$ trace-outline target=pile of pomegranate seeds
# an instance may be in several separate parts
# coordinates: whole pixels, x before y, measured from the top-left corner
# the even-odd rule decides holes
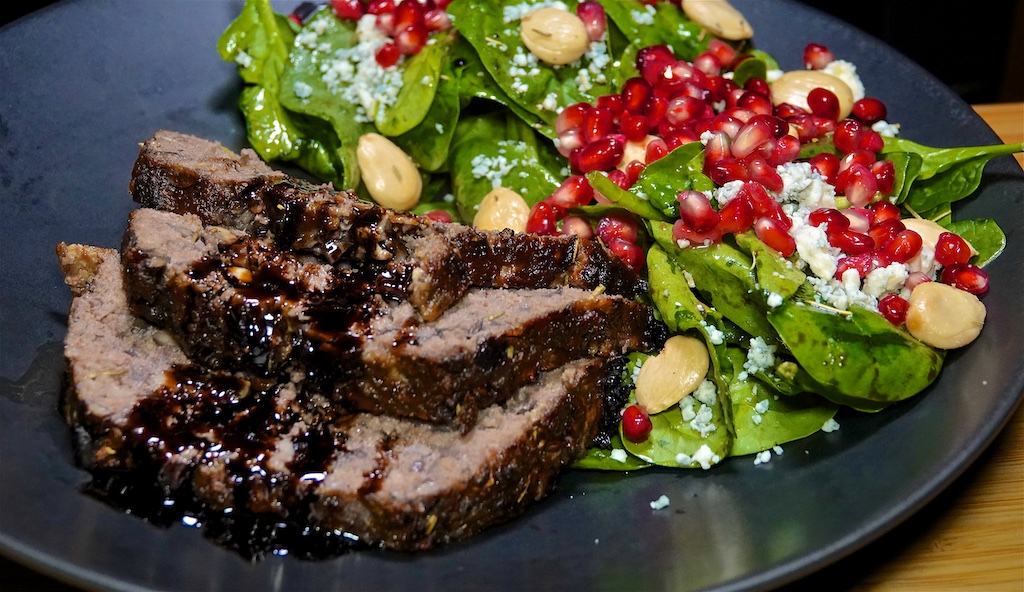
[[[452,0],[399,0],[396,5],[395,0],[371,0],[367,3],[360,0],[331,0],[330,4],[338,17],[344,20],[358,20],[367,14],[375,16],[377,28],[384,34],[392,38],[391,42],[385,44],[376,52],[375,59],[382,68],[392,67],[405,55],[416,55],[425,45],[431,32],[446,30],[451,27],[451,22],[445,10]]]
[[[681,246],[703,246],[720,242],[724,236],[753,230],[758,238],[786,258],[798,250],[790,230],[794,224],[776,197],[785,188],[780,166],[797,161],[803,144],[830,138],[839,155],[824,151],[807,160],[812,170],[849,203],[848,209],[821,208],[810,213],[809,224],[824,227],[829,245],[841,251],[835,279],[854,268],[862,280],[873,270],[913,260],[922,250],[924,240],[900,221],[900,209],[883,198],[893,193],[896,166],[880,156],[884,139],[870,126],[886,118],[886,106],[876,98],[865,97],[854,102],[850,116],[839,120],[840,102],[832,91],[817,87],[808,94],[808,110],[784,103],[774,106],[767,80],[751,77],[741,87],[724,74],[746,58],[725,42],[715,39],[692,63],[676,59],[668,46],[650,46],[639,51],[636,62],[640,76],[627,80],[619,93],[599,97],[594,104],[577,103],[562,110],[555,121],[556,145],[574,172],[553,194],[532,208],[526,231],[542,234],[596,234],[616,253],[637,270],[645,263],[642,249],[636,244],[639,221],[619,214],[604,216],[593,229],[585,219],[567,215],[570,208],[609,201],[591,188],[584,174],[599,170],[620,187],[629,190],[646,166],[686,143],[701,141],[706,145],[703,172],[719,187],[735,181],[742,184],[735,196],[717,210],[705,192],[687,190],[678,195],[680,218],[673,224],[673,236]],[[939,280],[978,295],[988,290],[985,272],[967,262],[971,251],[964,240],[953,233],[935,245],[935,259],[943,268]],[[879,299],[881,313],[897,326],[903,323],[907,301],[902,295],[889,294]],[[823,69],[836,58],[827,47],[812,42],[803,53],[807,69]],[[916,271],[909,274],[905,289],[932,278]]]

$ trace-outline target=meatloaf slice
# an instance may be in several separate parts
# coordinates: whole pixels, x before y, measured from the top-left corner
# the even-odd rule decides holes
[[[432,321],[471,287],[536,288],[566,285],[587,289],[602,288],[610,293],[633,297],[643,294],[646,286],[639,276],[597,239],[581,239],[575,236],[543,236],[479,230],[459,224],[437,223],[425,217],[392,211],[358,199],[351,193],[269,173],[266,166],[256,166],[249,155],[235,155],[218,143],[174,132],[160,131],[142,145],[129,189],[134,199],[144,206],[176,212],[198,214],[205,223],[235,227],[255,237],[269,237],[282,248],[304,250],[345,266],[365,266],[391,277],[396,290],[405,294],[423,317]]]
[[[190,359],[210,368],[250,371],[262,377],[298,372],[307,377],[302,388],[327,395],[351,408],[453,425],[466,429],[474,424],[478,410],[505,399],[539,374],[576,359],[613,356],[632,350],[654,349],[662,337],[649,306],[618,296],[566,287],[526,290],[474,289],[433,322],[423,322],[410,303],[386,301],[360,281],[357,273],[344,273],[327,264],[299,261],[294,255],[268,248],[239,234],[202,225],[198,217],[142,208],[131,213],[122,251],[126,288],[133,311],[174,334]]]
[[[581,454],[596,432],[602,407],[600,382],[609,363],[602,359],[582,359],[546,373],[505,402],[482,409],[477,425],[466,434],[409,420],[362,413],[348,414],[316,397],[303,397],[289,380],[270,384],[247,375],[207,372],[190,364],[179,347],[159,330],[134,317],[127,305],[116,251],[62,244],[57,250],[75,294],[71,307],[65,353],[69,367],[69,390],[65,398],[66,419],[76,431],[82,462],[91,468],[112,469],[140,475],[155,474],[167,491],[186,490],[213,510],[261,513],[320,528],[351,533],[367,543],[400,550],[421,549],[467,536],[510,519],[550,491],[562,469]]]

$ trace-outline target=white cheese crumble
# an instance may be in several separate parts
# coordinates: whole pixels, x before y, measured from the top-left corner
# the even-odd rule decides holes
[[[899,134],[900,128],[900,123],[890,123],[884,120],[880,120],[871,125],[871,129],[884,137],[895,137]]]
[[[783,303],[783,297],[776,293],[770,292],[767,297],[767,305],[771,308],[776,308]]]
[[[618,462],[623,463],[628,459],[628,455],[626,450],[617,448],[613,448],[610,453],[610,457]]]
[[[661,495],[657,500],[650,502],[650,506],[652,510],[660,510],[665,508],[669,506],[670,502],[669,498],[665,495]]]
[[[705,330],[712,345],[722,345],[725,341],[725,334],[715,326],[701,319],[700,323],[701,327]]]
[[[770,401],[768,399],[764,399],[755,404],[754,408],[757,413],[762,415],[766,413],[769,409],[770,405]]]
[[[650,5],[645,5],[642,10],[631,10],[630,15],[633,21],[637,23],[637,24],[650,26],[654,24],[656,13],[654,6]]]
[[[563,2],[557,1],[542,1],[540,2],[525,2],[520,4],[505,6],[503,9],[503,22],[508,23],[520,20],[528,14],[541,8],[552,7],[568,11],[568,7]]]
[[[376,26],[376,16],[367,14],[359,19],[356,30],[356,42],[352,47],[335,49],[332,57],[320,65],[321,78],[330,91],[356,107],[355,121],[372,122],[379,111],[395,103],[402,86],[402,77],[396,66],[382,68],[375,59],[375,52],[390,40]],[[314,40],[296,38],[297,43],[309,43]],[[314,36],[315,31],[307,31]]]
[[[721,459],[719,455],[715,454],[707,444],[704,444],[691,456],[681,452],[676,455],[675,460],[678,465],[683,466],[688,466],[696,462],[702,469],[707,470],[713,465],[719,463]]]
[[[821,428],[823,432],[829,433],[833,432],[839,429],[841,425],[833,418],[828,419],[830,420],[825,421]]]
[[[755,374],[761,371],[766,372],[775,366],[775,356],[776,346],[767,344],[762,337],[754,337],[749,340],[750,347],[747,352],[747,358],[743,365],[744,370],[749,374]]]
[[[755,466],[767,463],[771,460],[772,454],[770,450],[764,450],[754,455],[754,464]]]
[[[249,68],[253,62],[253,58],[244,51],[240,50],[235,57],[235,63],[243,68]]]
[[[853,100],[856,101],[865,97],[865,88],[857,73],[857,68],[853,63],[843,60],[834,60],[825,66],[822,71],[838,78],[847,84],[850,88],[853,94]]]

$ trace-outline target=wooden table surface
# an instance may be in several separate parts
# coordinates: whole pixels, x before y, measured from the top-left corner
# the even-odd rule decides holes
[[[1005,429],[975,464],[936,499],[908,520],[861,551],[789,587],[787,591],[834,590],[888,592],[975,590],[989,592],[1024,592],[1024,408],[1019,407]],[[977,105],[976,110],[1005,142],[1024,142],[1024,103]],[[0,557],[0,590],[70,592],[74,589]],[[1024,168],[1024,154],[1015,156]]]

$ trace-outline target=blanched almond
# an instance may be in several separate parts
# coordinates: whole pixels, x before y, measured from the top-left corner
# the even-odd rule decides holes
[[[715,35],[728,40],[742,40],[752,38],[753,30],[750,24],[739,11],[725,0],[690,0],[682,2],[682,8],[687,17],[691,20],[707,29]]]
[[[854,101],[852,89],[841,79],[825,72],[814,70],[794,70],[782,74],[777,80],[770,84],[772,100],[775,105],[786,103],[805,110],[810,111],[807,101],[808,94],[815,88],[824,88],[835,94],[840,106],[838,119],[842,120],[851,113]]]
[[[635,383],[635,393],[637,401],[648,413],[658,413],[676,404],[686,396],[694,392],[704,379],[709,369],[710,359],[708,351],[704,342],[690,336],[676,335],[667,340],[663,349],[658,355],[648,358],[641,367]]]
[[[941,349],[954,349],[969,344],[977,338],[985,322],[986,312],[984,304],[974,295],[949,285],[936,282],[925,282],[914,288],[909,299],[909,307],[905,321],[907,329],[913,336],[927,345]]]
[[[419,202],[422,190],[422,180],[415,164],[405,152],[386,137],[376,133],[368,133],[360,136],[357,146],[357,160],[363,182],[374,201],[383,207],[399,210],[409,210]]]
[[[529,13],[521,21],[520,36],[527,49],[541,61],[554,65],[563,65],[576,61],[586,53],[590,43],[586,26],[579,17],[563,9],[552,7],[545,7]]]
[[[482,230],[501,230],[507,228],[517,232],[525,232],[527,222],[530,212],[530,207],[522,197],[513,190],[502,187],[497,187],[487,194],[481,202],[473,221],[473,226]]]

